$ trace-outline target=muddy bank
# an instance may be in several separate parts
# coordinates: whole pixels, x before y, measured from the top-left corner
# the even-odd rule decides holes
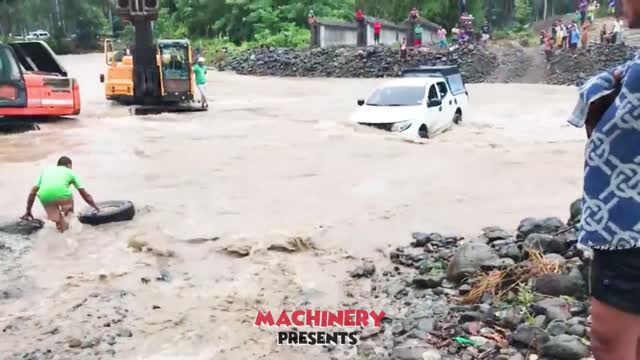
[[[370,47],[362,49],[346,48],[338,48],[306,49],[302,50],[261,48],[248,50],[229,60],[224,64],[219,65],[219,69],[235,71],[240,74],[297,77],[369,78],[392,77],[400,76],[401,69],[424,65],[434,66],[439,65],[458,65],[466,82],[473,83],[483,82],[498,66],[496,55],[483,49],[475,47],[464,48],[448,52],[442,51],[415,50],[411,49],[406,60],[400,59],[399,50],[387,47]]]

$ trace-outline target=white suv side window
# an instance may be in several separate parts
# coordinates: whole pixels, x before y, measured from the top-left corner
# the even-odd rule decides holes
[[[440,95],[442,99],[444,99],[448,93],[448,89],[446,83],[444,82],[438,82],[437,84]]]
[[[438,92],[436,89],[436,85],[432,84],[429,89],[428,96],[428,100],[435,100],[439,99]]]

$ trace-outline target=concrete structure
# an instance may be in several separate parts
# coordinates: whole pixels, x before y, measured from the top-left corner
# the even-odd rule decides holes
[[[322,47],[341,46],[356,46],[358,37],[358,28],[355,22],[338,21],[330,19],[318,18],[317,20],[318,32],[318,46]],[[391,45],[400,42],[403,37],[411,38],[408,33],[409,28],[409,24],[397,24],[384,20],[380,20],[382,26],[380,40],[380,45]],[[366,15],[365,19],[366,27],[366,45],[374,45],[374,34],[373,25],[375,18]],[[425,20],[421,21],[424,31],[423,39],[425,45],[428,45],[432,33],[439,27],[435,24]],[[408,43],[409,47],[413,44]]]
[[[320,47],[343,46],[355,46],[357,42],[358,31],[356,23],[352,23],[325,19],[318,19],[319,45]]]

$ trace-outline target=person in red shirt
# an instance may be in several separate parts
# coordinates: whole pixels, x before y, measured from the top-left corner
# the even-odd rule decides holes
[[[379,46],[380,40],[381,28],[381,24],[379,20],[377,18],[376,20],[373,24],[374,36],[374,43]]]
[[[357,40],[357,46],[362,47],[367,46],[366,32],[365,17],[363,12],[360,8],[356,12],[355,17],[357,24],[358,31]]]

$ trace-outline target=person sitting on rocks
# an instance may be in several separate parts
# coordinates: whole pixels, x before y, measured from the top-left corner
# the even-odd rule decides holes
[[[407,58],[407,51],[408,53],[407,46],[407,41],[406,37],[403,37],[400,44],[400,58],[404,60],[405,59]]]
[[[71,184],[76,188],[86,203],[99,212],[99,209],[92,197],[85,189],[76,175],[72,170],[72,162],[70,158],[63,156],[57,161],[57,166],[48,168],[43,170],[32,189],[28,197],[27,203],[26,212],[22,217],[23,220],[33,220],[32,208],[37,195],[47,214],[49,220],[55,223],[57,228],[61,233],[68,229],[69,225],[64,218],[74,212],[74,203],[72,193],[69,188]]]
[[[607,41],[607,28],[606,24],[603,24],[600,31],[600,42],[601,44],[605,44]]]

